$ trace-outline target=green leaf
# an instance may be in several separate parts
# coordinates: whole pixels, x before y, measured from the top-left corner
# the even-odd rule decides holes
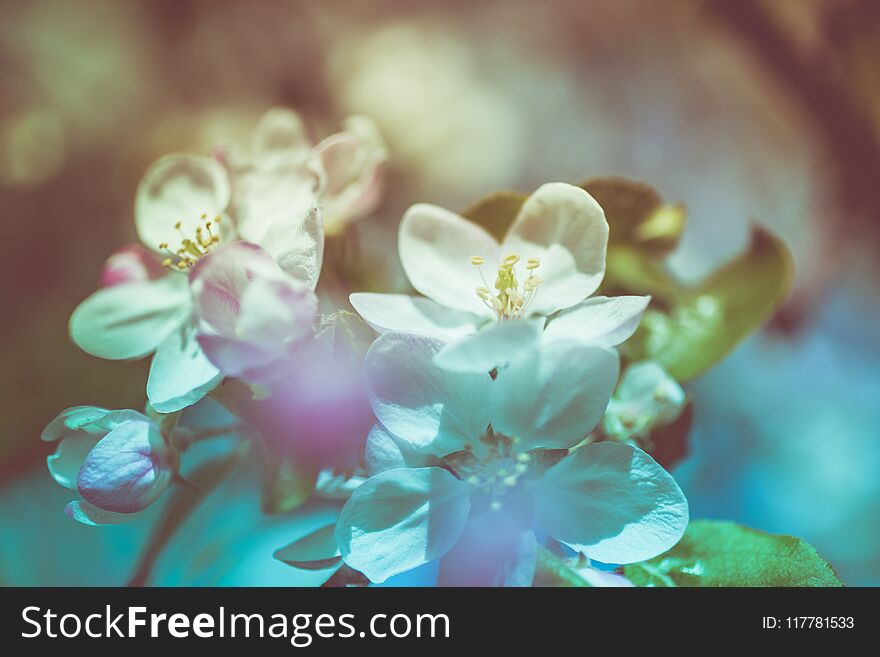
[[[288,512],[300,506],[310,498],[314,491],[318,473],[318,467],[310,459],[291,456],[283,456],[266,449],[266,473],[261,501],[261,507],[264,513],[271,515]]]
[[[608,249],[612,250],[618,246],[633,245],[641,251],[661,255],[672,251],[677,245],[685,226],[686,212],[681,204],[666,204],[657,190],[645,183],[621,177],[595,177],[583,181],[578,185],[594,197],[603,209],[610,228]]]
[[[658,296],[658,303],[647,311],[635,336],[624,345],[624,354],[632,360],[653,359],[662,364],[673,377],[683,382],[699,376],[729,353],[742,340],[760,327],[784,301],[791,288],[794,268],[791,253],[781,240],[757,226],[753,231],[750,245],[746,252],[717,271],[701,284],[690,288],[670,286],[661,291],[646,290]]]
[[[532,586],[539,587],[589,587],[590,585],[571,568],[563,559],[544,547],[539,545],[537,549],[536,570]]]
[[[483,227],[499,241],[503,240],[510,226],[528,197],[527,195],[511,191],[497,191],[477,201],[461,213],[462,216]]]
[[[814,547],[796,537],[770,534],[738,525],[732,522],[703,520],[691,522],[681,541],[668,552],[649,561],[624,567],[624,574],[637,586],[737,587],[741,586],[838,587],[843,585],[829,564],[820,557]]]
[[[335,523],[321,528],[275,551],[273,556],[277,559],[294,567],[311,570],[322,570],[338,564],[341,560],[341,555],[335,536]]]

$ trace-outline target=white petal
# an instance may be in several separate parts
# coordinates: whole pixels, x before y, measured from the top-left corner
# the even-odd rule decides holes
[[[413,468],[428,466],[428,459],[414,451],[412,447],[392,434],[380,424],[376,424],[371,430],[366,441],[365,452],[365,464],[371,476],[391,469],[408,467]]]
[[[235,202],[236,227],[241,238],[264,248],[290,273],[307,277],[310,282],[316,282],[323,252],[323,231],[317,206],[319,179],[315,171],[305,164],[286,164],[272,169],[249,169],[236,177]]]
[[[471,313],[453,310],[424,297],[396,294],[356,293],[350,295],[350,301],[353,307],[370,326],[379,333],[398,331],[413,333],[422,333],[450,338],[462,337],[475,331],[478,318]]]
[[[135,518],[139,514],[133,513],[116,513],[95,507],[84,500],[69,502],[64,511],[68,516],[81,523],[90,526],[99,526],[127,522]]]
[[[148,398],[152,407],[160,413],[172,413],[183,409],[196,403],[219,384],[223,377],[217,367],[210,362],[197,341],[195,328],[189,323],[184,323],[171,332],[158,346],[152,362],[146,388]]]
[[[315,290],[320,274],[323,260],[324,234],[320,209],[312,206],[301,221],[295,222],[278,221],[270,227],[261,243],[269,254],[274,258],[283,271],[305,283],[311,290]]]
[[[650,300],[650,296],[619,296],[617,297],[593,297],[561,313],[548,322],[544,335],[546,340],[570,339],[607,347],[613,347],[627,340],[635,331]]]
[[[146,282],[123,284],[99,290],[91,295],[78,306],[70,318],[69,328],[71,337],[78,346],[88,353],[103,358],[116,360],[142,357],[152,352],[158,344],[190,314],[191,302],[186,277],[175,273],[171,273],[159,279]]]
[[[686,499],[673,478],[646,453],[629,445],[615,442],[601,442],[583,446],[548,470],[542,478],[530,484],[535,496],[535,514],[540,525],[548,534],[597,561],[615,564],[634,563],[652,558],[674,546],[683,534],[688,522],[688,507]]]
[[[135,209],[135,219],[138,235],[145,246],[159,252],[159,243],[167,243],[174,251],[181,242],[181,233],[174,226],[180,221],[183,234],[193,240],[197,227],[204,223],[202,215],[213,217],[224,212],[230,201],[230,189],[228,177],[222,166],[213,158],[182,154],[173,154],[161,158],[148,169],[137,190]],[[220,229],[228,230],[222,223]]]
[[[524,258],[538,258],[541,264],[537,274],[544,279],[530,308],[533,314],[546,315],[581,302],[596,290],[604,277],[606,252],[608,237],[608,225],[601,207],[588,193],[577,187],[562,183],[548,183],[536,190],[524,204],[501,247],[502,257],[512,252]]]
[[[435,363],[445,369],[460,372],[488,372],[498,367],[505,365],[515,359],[521,354],[535,348],[539,344],[544,321],[542,317],[538,320],[515,320],[500,322],[463,338],[449,342],[435,357]]]
[[[84,433],[76,435],[71,435],[59,442],[54,454],[47,457],[47,465],[51,475],[56,482],[62,486],[71,490],[77,490],[76,482],[80,468],[91,450],[98,441],[97,437]]]
[[[465,443],[472,443],[484,433],[488,425],[488,396],[492,381],[488,373],[468,374],[448,372],[435,365],[432,358],[445,343],[439,339],[413,334],[389,333],[377,338],[365,357],[365,368],[371,404],[376,417],[388,430],[420,451],[440,456],[462,449]]]
[[[411,207],[405,214],[401,222],[399,233],[399,255],[404,269],[413,287],[422,294],[445,306],[487,317],[493,315],[476,294],[476,289],[484,285],[477,268],[470,263],[471,256],[482,256],[490,268],[489,273],[498,256],[498,245],[494,238],[481,227],[447,210],[427,204],[418,204]]]
[[[389,470],[370,478],[357,488],[342,510],[337,524],[336,537],[345,562],[368,577],[371,581],[379,583],[394,575],[410,570],[444,555],[457,541],[467,521],[470,505],[470,488],[442,468],[426,468]]]
[[[587,436],[601,419],[617,380],[619,369],[617,353],[602,348],[570,342],[556,342],[531,351],[515,361],[507,369],[500,371],[491,391],[490,402],[490,417],[495,431],[517,438],[525,448],[570,448]]]
[[[46,426],[41,435],[41,439],[48,442],[57,440],[81,430],[88,431],[88,427],[108,414],[110,410],[99,407],[89,406],[77,406],[66,409],[60,413]]]
[[[286,162],[304,160],[308,155],[311,145],[308,140],[302,119],[298,114],[286,108],[276,107],[271,109],[262,117],[255,130],[252,149],[255,163],[258,167],[270,168]]]

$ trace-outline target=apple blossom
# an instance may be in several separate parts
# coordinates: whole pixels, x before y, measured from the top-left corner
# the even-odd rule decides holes
[[[66,513],[81,523],[90,525],[113,524],[127,520],[154,502],[170,484],[179,462],[178,452],[167,443],[158,425],[142,414],[132,410],[109,410],[97,407],[79,406],[62,411],[43,431],[42,438],[47,441],[59,441],[56,451],[47,458],[47,465],[54,479],[63,487],[78,491],[83,498],[67,504]]]
[[[463,371],[488,371],[511,360],[519,351],[527,350],[540,341],[575,340],[610,347],[624,341],[634,332],[650,298],[635,296],[589,298],[603,281],[609,227],[601,207],[585,190],[563,183],[546,183],[527,199],[500,245],[484,228],[438,207],[419,203],[408,210],[401,222],[398,243],[401,262],[412,286],[425,297],[392,294],[355,293],[350,298],[352,305],[370,325],[380,333],[391,331],[418,332],[442,336],[451,341],[438,356],[438,363],[449,369]],[[483,269],[494,268],[494,278]]]
[[[688,522],[687,502],[672,477],[640,449],[618,442],[582,443],[602,417],[618,375],[618,358],[612,350],[579,342],[557,341],[521,354],[493,378],[487,373],[454,372],[438,367],[433,359],[444,346],[444,340],[427,335],[388,333],[375,341],[365,360],[371,405],[378,421],[367,441],[366,460],[372,476],[354,490],[339,517],[336,534],[344,562],[376,582],[439,558],[444,583],[530,584],[534,569],[534,528],[592,558],[607,563],[629,563],[651,558],[676,544]]]

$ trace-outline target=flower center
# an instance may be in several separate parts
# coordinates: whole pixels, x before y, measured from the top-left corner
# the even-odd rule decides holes
[[[520,286],[516,273],[515,267],[520,260],[519,255],[511,254],[504,258],[498,268],[494,286],[490,287],[482,271],[482,266],[486,263],[481,256],[471,256],[470,261],[479,271],[484,286],[476,287],[476,294],[490,310],[494,312],[498,320],[516,319],[524,317],[537,292],[538,287],[545,281],[535,273],[540,266],[540,261],[536,258],[529,258],[526,262],[526,268],[528,275]]]
[[[481,437],[482,449],[476,450],[468,444],[464,450],[445,456],[442,462],[452,470],[455,475],[481,493],[487,496],[490,510],[497,511],[501,509],[503,496],[518,485],[520,478],[528,472],[532,458],[530,454],[517,448],[518,440],[501,434],[497,434],[490,429]]]
[[[180,235],[181,239],[179,246],[176,250],[171,250],[167,242],[159,243],[159,249],[167,253],[169,257],[165,258],[162,262],[162,266],[181,271],[186,271],[192,268],[198,260],[208,254],[220,241],[220,234],[212,232],[212,226],[220,224],[221,216],[217,216],[210,221],[205,213],[200,216],[201,223],[195,230],[194,235],[190,236],[183,231],[181,222],[177,222],[174,227]]]

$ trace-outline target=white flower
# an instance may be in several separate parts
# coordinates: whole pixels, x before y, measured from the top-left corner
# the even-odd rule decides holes
[[[425,335],[391,333],[380,337],[368,352],[365,365],[373,410],[379,422],[368,437],[365,459],[373,475],[356,489],[340,514],[336,536],[344,560],[376,583],[440,557],[443,583],[529,584],[534,573],[534,527],[599,562],[628,563],[651,558],[675,545],[689,520],[686,500],[673,479],[643,451],[623,443],[603,442],[580,446],[601,417],[618,376],[618,357],[610,349],[562,340],[522,354],[493,378],[487,373],[457,373],[438,368],[432,360],[445,342]]]
[[[402,331],[438,335],[452,340],[438,357],[438,364],[456,371],[489,371],[542,340],[547,341],[570,339],[611,347],[625,340],[634,332],[650,298],[633,296],[588,298],[604,279],[608,226],[602,209],[586,191],[564,183],[544,184],[526,201],[501,244],[479,226],[441,208],[423,204],[412,206],[401,221],[398,244],[401,263],[413,287],[427,298],[390,294],[353,293],[350,303],[377,332]]]
[[[228,152],[229,166],[235,173],[236,184],[233,190],[233,203],[239,216],[239,232],[244,239],[272,247],[266,236],[266,226],[272,223],[272,215],[276,210],[298,206],[307,210],[319,199],[326,234],[337,234],[349,223],[372,213],[380,202],[384,186],[384,167],[388,154],[374,121],[362,116],[353,116],[345,120],[342,132],[331,135],[313,147],[299,115],[285,108],[273,108],[262,118],[255,131],[250,156],[244,156],[234,147]]]
[[[607,435],[620,440],[631,440],[647,437],[653,428],[671,423],[679,417],[686,403],[686,394],[677,382],[655,361],[646,361],[630,365],[626,370],[619,385],[610,402],[606,414],[603,419],[603,429]]]
[[[155,501],[169,485],[179,462],[179,455],[165,441],[157,424],[142,414],[132,410],[112,411],[96,407],[81,406],[68,409],[59,414],[43,431],[42,440],[60,441],[55,453],[47,458],[47,465],[55,481],[66,488],[78,491],[83,499],[68,503],[66,514],[86,525],[115,524],[129,519]]]
[[[228,215],[231,193],[230,180],[224,167],[212,158],[179,154],[163,157],[148,169],[138,189],[135,208],[135,223],[142,242],[162,260],[167,272],[158,278],[129,275],[121,282],[97,291],[80,304],[69,320],[71,337],[85,352],[107,359],[137,359],[155,352],[147,384],[147,395],[153,408],[162,413],[177,412],[201,399],[222,380],[222,373],[207,359],[196,338],[188,274],[198,261],[222,244],[238,237]],[[323,232],[313,196],[310,203],[289,204],[284,178],[274,176],[274,169],[264,177],[251,174],[249,185],[259,185],[265,195],[258,207],[247,206],[238,218],[251,230],[256,223],[247,212],[264,212],[259,227],[268,249],[284,270],[314,286],[320,271],[323,252]]]

